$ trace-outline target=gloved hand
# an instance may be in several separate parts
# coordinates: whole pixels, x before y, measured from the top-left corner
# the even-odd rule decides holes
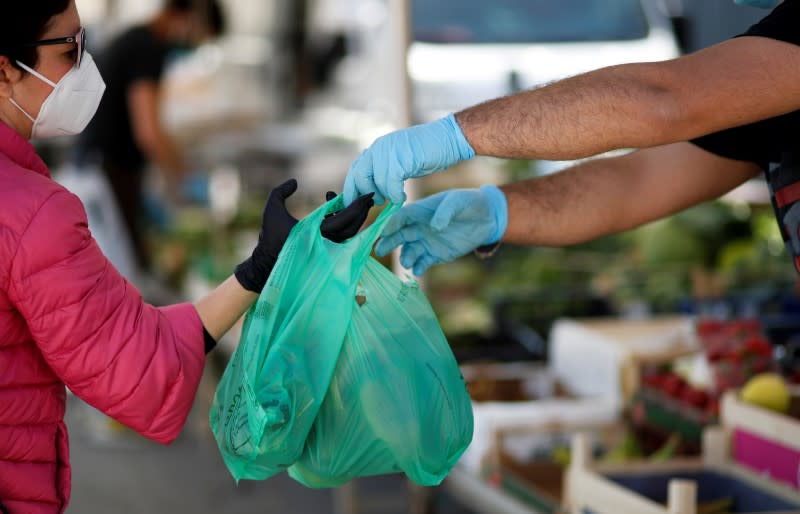
[[[379,138],[354,161],[347,175],[344,187],[344,205],[349,205],[357,196],[374,192],[376,203],[382,204],[386,198],[395,203],[401,203],[406,200],[403,188],[403,181],[410,178],[423,176],[446,169],[459,162],[474,157],[475,152],[466,139],[453,114],[436,121],[393,132]]]
[[[297,181],[292,179],[274,189],[271,193],[262,216],[262,226],[257,246],[250,257],[236,267],[235,276],[242,286],[249,291],[260,293],[264,286],[292,229],[299,222],[286,209],[285,200],[297,190]],[[340,243],[354,236],[366,219],[370,209],[374,204],[371,194],[360,197],[348,207],[326,218],[321,225],[320,229],[323,236],[334,242]],[[329,191],[326,195],[328,202],[336,197],[335,193]]]
[[[420,276],[432,265],[453,260],[472,251],[481,246],[498,242],[507,229],[508,211],[505,194],[494,185],[485,185],[478,189],[456,189],[436,194],[402,208],[389,221],[376,247],[376,253],[382,256],[388,254],[396,247],[402,245],[400,261],[405,268],[412,269],[415,275]]]

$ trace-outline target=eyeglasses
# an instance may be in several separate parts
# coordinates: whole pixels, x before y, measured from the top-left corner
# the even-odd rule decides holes
[[[65,37],[41,40],[30,43],[21,44],[20,47],[32,47],[65,44],[77,44],[77,53],[76,66],[80,68],[81,61],[86,48],[86,34],[85,30],[82,26],[76,35]]]

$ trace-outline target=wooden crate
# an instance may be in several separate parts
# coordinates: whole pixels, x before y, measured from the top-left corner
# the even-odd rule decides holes
[[[519,362],[513,363],[477,362],[460,365],[460,369],[471,398],[475,402],[523,402],[556,397],[564,397],[568,396],[551,371],[544,364]]]
[[[643,514],[700,514],[707,512],[800,513],[800,495],[789,487],[766,478],[730,460],[730,432],[725,426],[706,429],[704,434],[702,459],[689,459],[658,463],[597,464],[593,462],[587,437],[581,433],[573,439],[572,462],[567,474],[566,502],[573,513],[610,514],[630,513]]]
[[[565,467],[553,461],[537,459],[528,460],[518,458],[505,449],[505,441],[512,436],[551,437],[568,441],[575,433],[593,433],[595,442],[608,447],[615,445],[620,435],[624,433],[624,427],[615,420],[607,423],[572,423],[552,422],[537,426],[526,425],[522,424],[516,427],[507,426],[497,430],[494,435],[494,442],[486,464],[485,469],[489,483],[506,491],[534,508],[542,514],[557,514],[563,512]]]
[[[730,435],[730,453],[733,461],[760,474],[767,475],[774,480],[788,485],[796,490],[800,491],[800,389],[794,389],[792,393],[792,400],[789,412],[785,415],[745,403],[740,400],[736,392],[730,391],[722,399],[722,425]]]

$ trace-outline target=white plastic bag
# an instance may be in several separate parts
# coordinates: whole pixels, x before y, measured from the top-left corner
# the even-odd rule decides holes
[[[77,166],[69,164],[52,173],[55,180],[78,197],[83,204],[87,214],[89,229],[103,252],[121,274],[129,280],[133,281],[137,275],[137,266],[130,237],[110,186],[102,170],[95,166]]]

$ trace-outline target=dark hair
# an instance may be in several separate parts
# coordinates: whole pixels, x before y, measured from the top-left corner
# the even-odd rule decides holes
[[[24,1],[13,0],[5,9],[3,16],[8,22],[0,33],[0,54],[9,58],[13,65],[18,67],[16,60],[20,61],[33,68],[38,64],[38,52],[36,47],[21,47],[20,45],[26,43],[32,43],[42,38],[47,29],[48,24],[52,18],[64,12],[69,6],[71,0],[48,0]]]
[[[208,0],[207,7],[207,21],[209,32],[214,36],[221,36],[226,30],[227,21],[223,10],[219,2],[215,0]]]
[[[226,18],[220,3],[216,0],[166,0],[164,4],[164,9],[178,13],[189,13],[193,12],[197,14],[201,21],[213,36],[219,36],[226,30]]]
[[[169,10],[177,11],[182,12],[188,12],[193,10],[195,6],[195,0],[167,0],[165,3],[165,8]]]

